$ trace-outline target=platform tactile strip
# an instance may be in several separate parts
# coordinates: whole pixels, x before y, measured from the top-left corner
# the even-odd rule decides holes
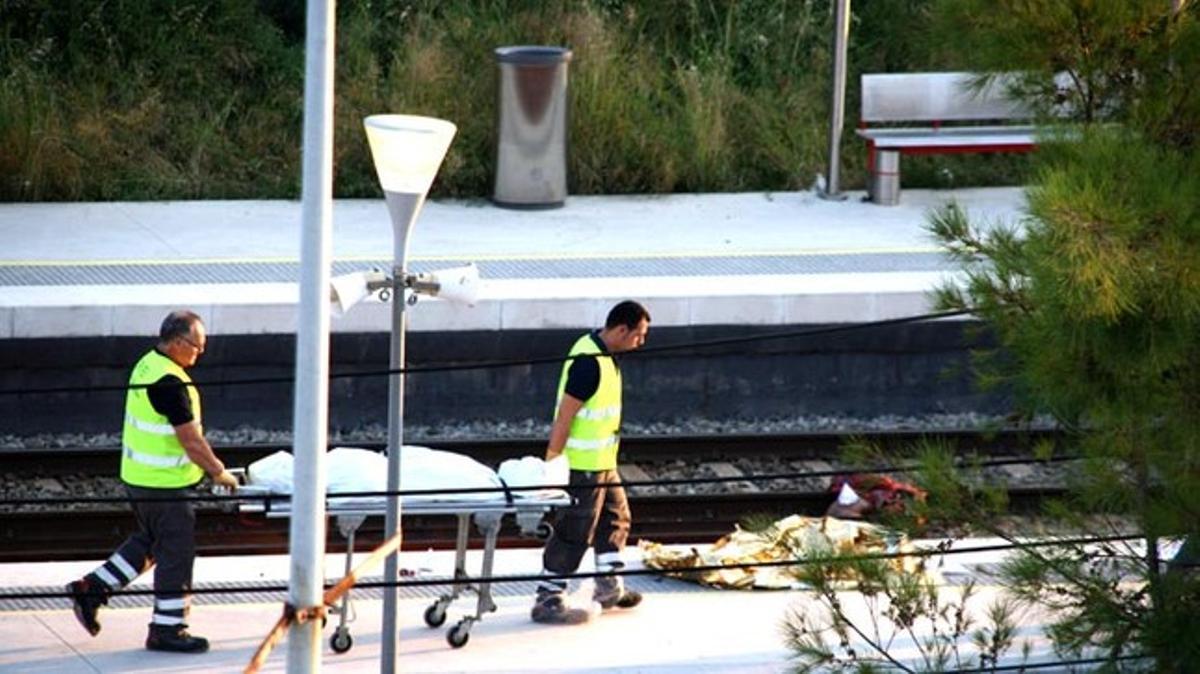
[[[864,253],[808,253],[686,257],[682,256],[607,257],[554,259],[532,258],[485,259],[477,262],[482,277],[499,280],[534,279],[649,277],[684,277],[950,271],[954,268],[943,254],[936,252],[868,252]],[[237,261],[52,264],[0,264],[0,286],[161,285],[295,283],[300,279],[300,264],[293,261]],[[374,268],[390,270],[391,260],[340,260],[333,263],[332,274],[336,275]],[[421,273],[467,264],[470,258],[426,260],[416,258],[409,265],[409,273]]]
[[[286,587],[287,580],[252,581],[202,583],[195,585],[198,591],[193,597],[193,605],[221,605],[255,603],[282,603],[287,597],[286,591],[266,591],[255,589],[262,587]],[[64,587],[24,586],[0,589],[0,613],[39,610],[69,610],[72,604],[65,596],[53,597],[9,599],[14,594],[65,593]],[[645,594],[656,593],[704,592],[713,590],[696,584],[655,576],[631,576],[626,579],[626,586]],[[498,597],[521,596],[534,597],[537,585],[532,581],[523,580],[508,582],[493,582],[492,595]],[[446,591],[446,585],[400,586],[398,593],[401,599],[435,598]],[[110,596],[108,607],[118,608],[151,607],[152,594],[135,594]],[[382,588],[365,587],[353,590],[353,597],[360,599],[382,599]],[[364,584],[379,583],[382,577],[376,576],[359,579]],[[136,591],[150,591],[150,586],[137,584],[128,589]],[[450,576],[421,576],[421,580],[432,579],[450,580]],[[232,592],[208,593],[204,589],[224,589]]]

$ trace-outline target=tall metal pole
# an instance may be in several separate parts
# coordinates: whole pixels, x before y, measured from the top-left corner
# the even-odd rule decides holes
[[[393,225],[393,304],[389,365],[392,370],[402,369],[405,364],[406,308],[405,283],[408,242],[412,227],[424,201],[425,194],[399,193],[385,189],[385,199]],[[396,373],[389,376],[388,421],[387,491],[392,492],[399,491],[401,482],[401,460],[403,449],[404,397],[404,374]],[[397,617],[398,589],[394,584],[383,588],[383,604],[380,671],[384,674],[391,674],[396,671],[396,660],[398,649],[398,624]],[[386,500],[384,538],[396,535],[400,530],[400,497],[390,495]],[[383,579],[386,584],[399,582],[398,553],[393,553],[385,558]]]
[[[833,57],[831,79],[831,103],[829,141],[829,156],[825,189],[821,196],[830,199],[842,199],[846,198],[840,192],[840,142],[843,130],[846,81],[847,47],[849,30],[850,8],[850,0],[836,0],[834,8],[833,37]]]
[[[401,467],[400,461],[403,444],[403,420],[404,374],[391,374],[389,378],[388,411],[388,434],[387,491],[394,492],[400,489]],[[394,259],[392,296],[393,302],[389,365],[390,370],[403,369],[405,361],[406,303],[404,281],[405,252],[403,244],[398,244]],[[398,587],[390,585],[383,588],[383,595],[380,670],[382,674],[393,674],[396,670],[396,661],[398,650],[398,626],[397,617]],[[385,538],[393,536],[400,531],[400,497],[390,496],[386,500],[385,525]],[[398,554],[391,554],[385,558],[383,578],[385,583],[394,583],[399,581]]]
[[[393,227],[392,318],[389,364],[391,369],[400,370],[405,366],[406,298],[406,263],[409,235],[435,175],[445,155],[456,129],[452,123],[440,119],[403,115],[372,115],[364,119],[364,126]],[[389,674],[396,670],[398,640],[396,615],[399,577],[397,551],[385,557],[380,671]],[[404,375],[396,371],[389,376],[388,422],[387,488],[390,493],[400,490],[403,444]],[[394,494],[385,498],[385,540],[396,536],[400,530],[400,498]]]
[[[333,75],[335,22],[335,0],[307,0],[305,95],[304,101],[300,311],[297,324],[296,381],[293,418],[294,452],[292,515],[290,526],[291,574],[289,584],[289,601],[296,607],[321,606],[323,599],[323,557],[325,549],[325,478],[324,463],[328,415],[329,291],[332,225]],[[293,673],[320,672],[320,620],[294,624],[288,637],[287,671]]]

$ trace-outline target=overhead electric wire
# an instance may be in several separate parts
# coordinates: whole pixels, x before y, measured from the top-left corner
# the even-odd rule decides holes
[[[903,466],[857,467],[767,474],[621,481],[626,489],[646,487],[810,479],[852,474],[913,472],[921,469],[919,464]],[[198,493],[166,497],[88,496],[0,498],[0,506],[120,503],[158,501],[223,502],[264,501],[290,501],[290,494],[277,493],[265,494],[202,494]],[[422,496],[524,492],[551,490],[570,490],[572,485],[539,485],[414,489],[390,491],[365,491],[327,492],[326,499]],[[1053,463],[1080,460],[1076,455],[1041,458],[1032,457],[1024,458],[999,459],[970,463],[968,467],[981,468],[1034,463]]]
[[[996,672],[1022,672],[1050,668],[1075,667],[1085,665],[1098,665],[1135,660],[1144,660],[1153,658],[1149,655],[1129,654],[1113,656],[1050,661],[1034,663],[1024,663],[1009,665],[991,665],[984,667],[949,670],[942,670],[942,674],[980,674]]]
[[[612,576],[655,576],[756,568],[795,567],[852,562],[881,561],[910,558],[927,558],[961,554],[1004,551],[1008,550],[1096,544],[1144,539],[1144,534],[1125,534],[1119,535],[1045,539],[1030,541],[990,544],[959,548],[954,547],[846,555],[833,555],[809,558],[689,566],[677,569],[644,568],[555,574],[532,573],[495,576],[470,576],[470,582],[495,584],[549,580],[578,580]],[[462,583],[464,579],[451,577],[437,578],[359,582],[356,587],[367,589],[443,586]],[[288,592],[288,585],[250,585],[238,587],[196,587],[189,590],[193,594],[233,594],[251,592]],[[6,601],[53,598],[69,598],[73,596],[69,591],[61,590],[37,592],[10,592],[0,589],[0,602]],[[135,596],[156,594],[153,588],[132,590],[126,589],[112,591],[109,596]],[[325,587],[332,587],[334,583],[327,583]]]
[[[613,576],[667,575],[752,568],[805,566],[814,564],[932,557],[980,552],[1102,543],[1141,539],[1143,534],[1029,541],[959,548],[932,549],[821,558],[694,566],[676,570],[658,569],[625,569],[612,572],[513,575],[471,578],[476,583],[532,582],[551,579],[568,580]],[[658,354],[762,342],[837,334],[973,314],[974,310],[966,309],[852,324],[642,348],[638,351],[621,354],[622,358],[651,358]],[[628,488],[710,483],[808,479],[865,472],[884,473],[919,471],[920,466],[885,466],[759,475],[631,481],[623,483]],[[390,369],[332,373],[329,380],[505,368],[547,364],[560,364],[581,356],[556,356],[462,364],[406,367]],[[430,490],[400,490],[392,492],[344,492],[327,494],[327,498],[352,498],[534,491],[565,486],[489,487]],[[1149,658],[1143,655],[1119,656],[953,670],[957,674],[991,671],[1023,671],[1053,667],[1099,664]],[[0,396],[114,392],[148,387],[152,384],[124,384],[0,390]],[[127,496],[23,499],[0,499],[0,505],[43,505],[59,503],[127,503],[136,499]],[[219,382],[194,381],[184,385],[211,388],[246,385],[294,383],[294,376],[280,376],[228,380]],[[199,494],[180,497],[176,500],[207,501],[288,500],[291,495]],[[441,586],[459,582],[456,578],[399,580],[395,582],[359,582],[356,587],[366,588]],[[231,594],[251,592],[289,592],[289,586],[265,585],[231,588],[191,588],[191,594]],[[67,592],[0,592],[0,602],[26,599],[71,598]],[[1081,457],[1001,459],[971,464],[978,467],[1068,461]],[[154,595],[154,589],[112,591],[113,595]]]
[[[658,354],[750,343],[836,334],[903,324],[941,319],[973,314],[973,310],[954,310],[861,323],[846,324],[817,328],[700,341],[649,347],[616,355],[622,358],[647,358]],[[329,375],[329,380],[379,377],[403,374],[408,375],[443,372],[497,369],[547,364],[559,364],[578,358],[589,357],[593,354],[580,354],[575,356],[561,356],[491,361],[463,364],[412,366],[390,369],[333,373]],[[0,397],[23,395],[40,395],[70,393],[118,392],[149,387],[154,383],[49,387],[45,388],[24,388],[0,390]],[[294,376],[272,376],[210,382],[198,380],[177,383],[172,386],[202,387],[206,389],[245,385],[284,384],[294,383]],[[714,357],[728,354],[693,354],[697,357]]]

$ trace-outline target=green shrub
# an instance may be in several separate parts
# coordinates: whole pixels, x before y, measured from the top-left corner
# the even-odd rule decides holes
[[[826,163],[830,18],[829,0],[648,0],[532,1],[345,0],[338,6],[335,126],[335,194],[340,197],[376,197],[379,192],[360,123],[365,115],[390,111],[438,116],[454,121],[460,129],[432,192],[441,197],[481,197],[490,194],[495,142],[495,47],[513,44],[566,45],[575,52],[570,67],[569,189],[575,194],[806,189]],[[300,0],[114,0],[96,3],[8,0],[0,18],[0,200],[83,200],[225,198],[296,198],[299,192],[304,56],[304,3]],[[940,61],[925,47],[920,27],[927,0],[890,0],[856,9],[843,165],[846,186],[862,185],[864,153],[853,134],[857,70],[918,69]],[[1020,180],[1021,163],[938,158],[931,170],[917,162],[905,185],[980,184]]]

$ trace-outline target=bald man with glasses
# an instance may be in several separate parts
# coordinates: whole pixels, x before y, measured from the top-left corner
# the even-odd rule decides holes
[[[191,490],[207,475],[215,485],[235,490],[239,484],[204,438],[199,391],[185,370],[194,366],[208,343],[205,327],[198,315],[189,311],[174,311],[163,320],[157,345],[141,357],[132,370],[127,394],[122,442],[121,479],[129,496],[139,527],[105,562],[83,578],[68,584],[78,621],[94,637],[100,630],[97,614],[111,592],[125,587],[154,566],[154,609],[145,645],[148,650],[190,653],[207,652],[209,642],[186,631],[195,551],[195,516]]]

